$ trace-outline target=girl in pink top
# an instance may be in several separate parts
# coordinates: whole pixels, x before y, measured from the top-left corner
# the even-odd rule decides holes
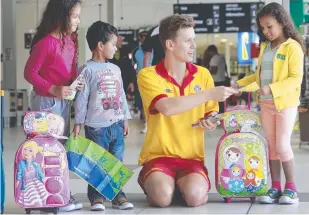
[[[49,0],[43,15],[41,22],[37,28],[36,33],[32,41],[30,55],[25,67],[24,76],[27,81],[33,85],[33,91],[31,92],[30,107],[32,111],[41,111],[46,110],[51,111],[63,117],[66,123],[64,135],[68,136],[70,127],[70,111],[71,105],[70,101],[63,99],[70,94],[71,90],[69,87],[75,79],[77,75],[77,70],[78,44],[76,31],[80,21],[79,17],[81,12],[81,0]],[[65,207],[61,209],[65,211],[70,211],[82,208],[82,204],[75,201],[72,196],[70,203]],[[77,89],[83,89],[83,83],[81,83]]]

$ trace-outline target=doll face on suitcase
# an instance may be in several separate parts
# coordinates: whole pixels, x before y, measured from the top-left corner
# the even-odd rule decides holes
[[[225,159],[231,163],[237,163],[241,155],[241,151],[237,148],[236,147],[232,147],[228,149],[225,155]]]

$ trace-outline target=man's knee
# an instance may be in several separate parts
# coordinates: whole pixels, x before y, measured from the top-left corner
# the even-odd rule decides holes
[[[183,190],[183,197],[188,207],[197,207],[204,204],[208,201],[208,195],[207,191],[204,187],[192,186],[188,186],[187,188]]]
[[[166,175],[158,172],[159,173],[154,173],[152,174],[146,179],[145,184],[145,189],[147,193],[147,199],[151,205],[158,207],[167,207],[171,204],[173,196],[174,190],[174,179],[169,176]]]
[[[202,176],[201,175],[196,173],[192,173],[179,179],[177,182],[183,197],[188,207],[195,207],[200,206],[204,204],[208,201],[208,193],[209,187],[208,178],[207,180]]]
[[[174,188],[167,184],[162,183],[160,186],[153,187],[153,188],[149,193],[147,190],[147,198],[150,204],[157,207],[167,207],[171,204],[173,196]]]

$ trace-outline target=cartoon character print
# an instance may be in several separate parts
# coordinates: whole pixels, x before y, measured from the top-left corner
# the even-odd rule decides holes
[[[244,187],[244,182],[243,177],[245,173],[245,170],[239,165],[235,164],[229,169],[229,173],[230,179],[228,183],[228,187],[229,191],[230,191],[234,193],[239,193],[243,191]]]
[[[236,164],[242,168],[240,169],[244,169],[243,167],[244,165],[243,160],[244,160],[242,151],[239,147],[235,145],[231,145],[224,150],[223,155],[224,163],[224,167],[220,175],[220,183],[223,187],[224,189],[228,190],[228,183],[231,179],[230,173],[229,171],[232,166]]]
[[[22,159],[18,164],[18,168],[16,176],[16,190],[20,184],[20,194],[18,200],[19,204],[25,207],[44,207],[48,194],[44,185],[44,175],[41,166],[37,163],[35,161],[37,155],[42,149],[38,146],[36,142],[32,141],[24,143],[21,153]]]
[[[41,113],[35,113],[34,121],[33,126],[34,132],[43,133],[48,132],[48,127],[46,118],[45,114]]]
[[[112,110],[119,111],[121,107],[121,84],[120,82],[121,78],[117,77],[117,74],[113,74],[111,70],[106,70],[108,71],[99,71],[98,74],[98,81],[97,86],[98,90],[98,94],[100,94],[101,108],[102,106],[104,110]]]
[[[48,129],[50,134],[54,134],[59,135],[63,132],[62,131],[61,129],[63,129],[61,125],[59,125],[59,117],[57,115],[53,114],[48,114],[47,117]]]
[[[251,155],[247,161],[247,165],[248,173],[252,173],[249,175],[247,175],[246,180],[246,188],[248,192],[255,192],[259,190],[264,186],[265,182],[264,175],[262,169],[263,166],[261,158],[257,155]]]
[[[229,121],[229,126],[232,128],[234,128],[238,126],[238,121],[237,123],[236,117],[233,113],[232,115],[231,113]]]

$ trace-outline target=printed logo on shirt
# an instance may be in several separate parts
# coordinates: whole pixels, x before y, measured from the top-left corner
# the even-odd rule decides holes
[[[195,92],[197,93],[201,91],[201,87],[199,85],[195,85],[194,88]]]
[[[277,57],[277,59],[284,60],[285,60],[286,55],[280,54],[278,52]]]

